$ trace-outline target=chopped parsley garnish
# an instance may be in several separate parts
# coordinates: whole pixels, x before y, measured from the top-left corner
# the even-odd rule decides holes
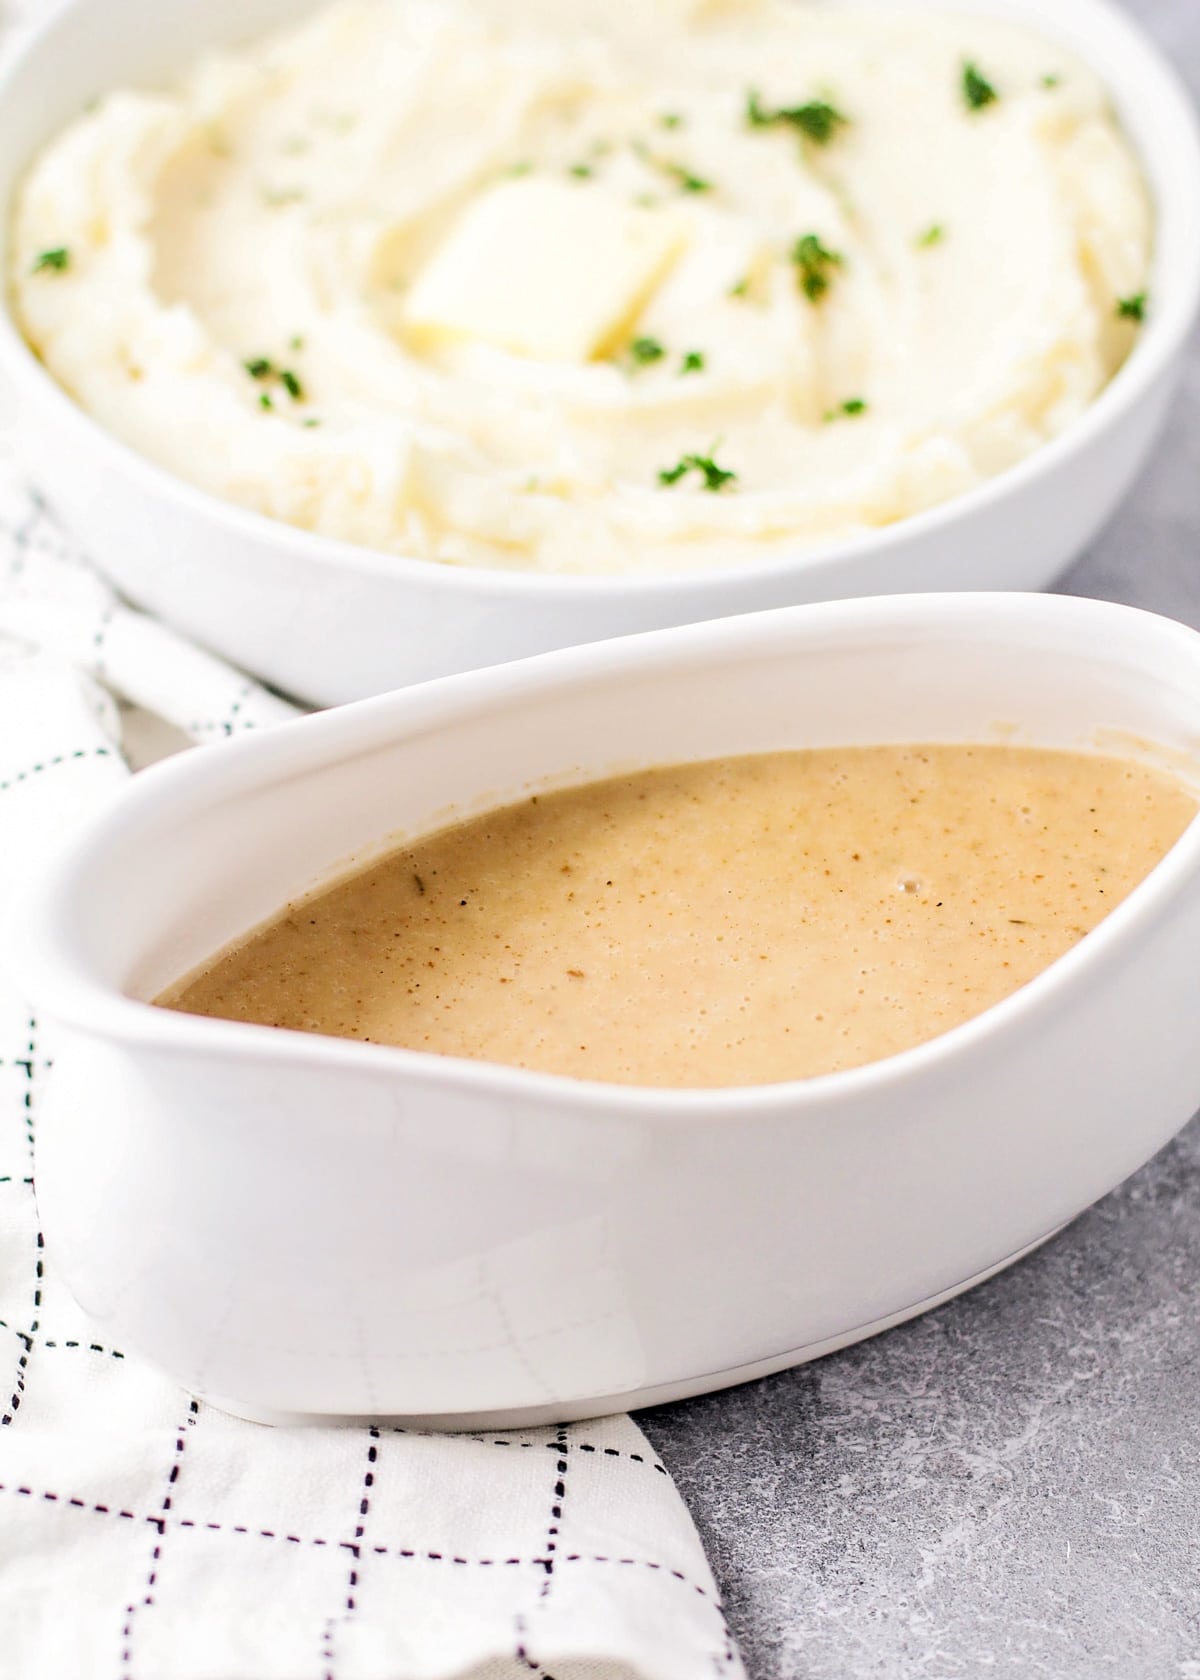
[[[976,113],[999,99],[998,92],[973,62],[967,62],[963,65],[962,78],[962,95],[969,110]]]
[[[829,145],[839,129],[849,125],[849,119],[831,103],[823,100],[813,100],[794,107],[781,107],[772,111],[764,107],[757,91],[751,90],[747,96],[746,119],[751,127],[790,126],[817,145]]]
[[[30,271],[34,274],[45,271],[61,272],[67,270],[70,264],[70,253],[67,247],[59,247],[42,251],[35,260]]]
[[[637,365],[649,365],[662,359],[666,354],[665,347],[657,340],[646,335],[634,340],[630,346],[630,356]]]
[[[300,422],[304,428],[315,428],[321,425],[321,420],[317,417],[307,417]]]
[[[844,259],[840,253],[828,249],[817,234],[807,234],[797,239],[792,252],[792,260],[797,266],[799,284],[807,299],[815,305],[825,296],[831,283],[833,269],[842,266]]]
[[[823,101],[812,101],[794,109],[782,111],[780,115],[783,120],[798,128],[805,137],[820,145],[826,145],[833,139],[838,129],[849,125],[849,119],[830,103]]]
[[[660,470],[658,477],[661,485],[676,486],[688,473],[697,472],[703,479],[703,490],[710,492],[719,492],[727,485],[735,481],[737,477],[736,471],[721,468],[716,462],[712,455],[685,454],[675,466]]]
[[[669,161],[663,163],[660,167],[679,183],[681,190],[690,193],[704,193],[712,190],[713,186],[712,182],[695,174],[684,165]]]
[[[750,281],[748,276],[744,276],[730,287],[728,296],[736,298],[744,298],[748,293]]]
[[[1117,318],[1130,320],[1140,324],[1145,321],[1149,296],[1144,291],[1118,300],[1116,308]]]
[[[746,107],[746,119],[750,126],[759,127],[771,126],[775,120],[774,115],[766,110],[761,103],[761,96],[757,90],[750,90],[747,96]]]
[[[580,179],[588,179],[592,177],[593,173],[592,167],[586,163],[579,162],[570,166],[568,172],[573,176]]]
[[[697,175],[686,166],[677,161],[656,156],[644,140],[634,138],[631,142],[632,150],[646,166],[673,180],[684,192],[699,193],[713,190],[713,182]]]
[[[681,376],[705,370],[706,358],[703,352],[696,350],[691,350],[684,355],[679,372]]]
[[[261,408],[268,410],[273,409],[274,405],[271,396],[264,390],[259,397],[259,403]]]
[[[930,248],[942,243],[945,238],[945,230],[942,224],[934,223],[917,236],[915,243],[918,248]]]
[[[304,339],[302,335],[297,334],[292,336],[289,340],[289,349],[298,352],[304,349]]]
[[[662,127],[666,129],[676,129],[682,126],[685,118],[679,112],[666,112],[661,115],[659,120]]]
[[[243,364],[246,372],[254,379],[261,382],[277,382],[296,403],[305,399],[304,385],[294,371],[284,368],[278,368],[270,358],[258,357],[246,360]],[[260,406],[267,408],[274,407],[270,397],[265,390],[260,396]]]
[[[860,417],[868,411],[868,404],[864,398],[852,398],[844,401],[834,409],[827,411],[823,417],[825,423],[830,423],[844,417],[855,418]]]
[[[1051,90],[1058,88],[1062,82],[1062,78],[1060,74],[1056,73],[1046,73],[1041,78],[1041,85],[1044,89]]]

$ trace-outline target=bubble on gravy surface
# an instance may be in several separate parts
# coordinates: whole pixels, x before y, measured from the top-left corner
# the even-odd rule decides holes
[[[890,746],[756,755],[667,767],[528,798],[428,836],[293,905],[157,1000],[179,1010],[614,1082],[674,1088],[767,1084],[852,1068],[922,1043],[977,1015],[1025,984],[1083,938],[1149,873],[1197,814],[1197,799],[1174,778],[1128,759],[1006,746]]]

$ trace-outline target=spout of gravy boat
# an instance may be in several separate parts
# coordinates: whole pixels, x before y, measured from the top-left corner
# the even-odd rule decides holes
[[[1123,1179],[1171,1137],[1200,1101],[1200,1038],[1191,1019],[1193,954],[1200,937],[1200,822],[1092,934],[1008,1000],[938,1039],[863,1068],[789,1084],[721,1090],[663,1090],[603,1084],[164,1011],[145,1001],[291,899],[405,839],[527,793],[664,763],[818,746],[1007,741],[1148,759],[1200,791],[1200,635],[1133,609],[1056,597],[961,595],[886,598],[789,609],[574,649],[397,693],[189,755],[142,775],[55,868],[16,930],[22,985],[65,1034],[38,1138],[37,1191],[51,1259],[107,1337],[145,1354],[191,1389],[249,1417],[416,1418],[451,1427],[567,1419],[701,1391],[817,1356],[924,1310],[1017,1258]]]

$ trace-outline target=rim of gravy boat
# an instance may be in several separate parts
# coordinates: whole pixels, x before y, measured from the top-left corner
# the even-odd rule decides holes
[[[1119,664],[1121,648],[1173,647],[1191,666],[1200,693],[1200,632],[1146,610],[1083,598],[984,592],[880,597],[797,606],[663,630],[552,652],[498,667],[442,678],[185,753],[141,773],[63,854],[13,921],[9,963],[41,1009],[72,1029],[127,1050],[254,1062],[301,1062],[537,1101],[544,1098],[592,1112],[626,1109],[667,1122],[699,1117],[743,1121],[784,1110],[811,1111],[889,1085],[900,1085],[971,1054],[984,1041],[1020,1032],[1025,1024],[1064,1005],[1098,967],[1111,966],[1168,908],[1181,887],[1200,872],[1200,813],[1148,874],[1090,933],[1015,992],[959,1026],[899,1053],[852,1069],[784,1082],[723,1087],[661,1087],[587,1080],[500,1064],[180,1013],[129,997],[95,973],[78,948],[72,922],[96,860],[135,845],[144,820],[205,793],[237,796],[283,775],[296,779],[321,768],[350,745],[363,752],[435,723],[478,713],[500,698],[565,689],[596,675],[660,668],[668,680],[673,663],[690,668],[733,655],[743,658],[793,624],[864,633],[887,627],[919,644],[933,627],[1003,625],[1011,639],[1023,623],[1066,650],[1088,644],[1099,663]],[[1195,767],[1200,795],[1200,732]]]
[[[994,507],[1026,486],[1049,477],[1144,400],[1185,344],[1200,307],[1200,220],[1193,211],[1200,198],[1200,123],[1187,90],[1171,63],[1144,29],[1109,0],[1060,0],[1042,15],[1041,0],[928,0],[930,8],[1025,24],[1095,68],[1124,112],[1139,109],[1155,132],[1155,149],[1125,127],[1154,200],[1157,232],[1149,315],[1126,362],[1077,419],[1022,461],[960,495],[882,528],[745,565],[637,574],[564,574],[457,565],[379,550],[301,529],[204,491],[121,441],[68,395],[27,345],[12,315],[6,285],[0,298],[0,371],[52,410],[54,421],[77,446],[90,450],[143,493],[169,497],[213,525],[216,539],[224,528],[346,571],[425,580],[436,566],[440,586],[451,591],[558,601],[599,597],[679,597],[700,613],[708,597],[718,597],[723,610],[728,589],[791,576],[835,572],[841,562],[885,551]],[[0,71],[0,110],[32,73],[29,67],[77,17],[96,7],[114,12],[124,0],[64,0],[10,52]],[[821,0],[837,9],[902,8],[909,0]],[[6,186],[0,213],[6,216],[23,168]],[[1165,260],[1161,231],[1165,224],[1171,236],[1170,263]],[[1096,58],[1085,42],[1097,38]]]

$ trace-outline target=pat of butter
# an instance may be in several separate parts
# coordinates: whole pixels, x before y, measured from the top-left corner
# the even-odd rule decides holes
[[[679,219],[667,212],[635,206],[591,184],[572,185],[534,177],[503,182],[475,201],[463,214],[410,290],[403,319],[409,334],[427,342],[473,339],[543,361],[583,362],[610,349],[627,332],[684,243]]]

